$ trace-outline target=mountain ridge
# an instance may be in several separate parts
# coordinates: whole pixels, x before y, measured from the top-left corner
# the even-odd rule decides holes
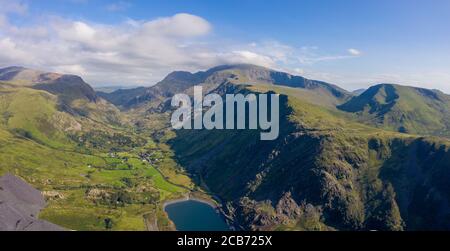
[[[238,84],[267,84],[277,86],[283,86],[309,90],[322,89],[335,99],[344,99],[350,97],[351,93],[337,86],[322,81],[312,80],[282,72],[275,71],[264,67],[247,64],[238,64],[236,65],[223,65],[214,67],[207,70],[194,73],[183,71],[175,71],[167,75],[164,79],[153,86],[142,90],[143,94],[136,96],[136,89],[132,90],[109,93],[99,93],[100,96],[120,106],[131,107],[158,97],[170,97],[177,93],[184,92],[188,92],[195,85],[203,86],[206,92],[214,89],[224,82],[228,82]],[[123,101],[119,104],[117,100]],[[128,102],[122,102],[128,99]]]
[[[48,91],[49,92],[58,95],[67,102],[71,102],[75,99],[82,98],[86,99],[91,102],[95,102],[97,100],[97,96],[93,88],[80,77],[75,75],[63,74],[35,70],[23,67],[14,66],[0,69],[0,81],[8,83],[17,86],[21,86]]]

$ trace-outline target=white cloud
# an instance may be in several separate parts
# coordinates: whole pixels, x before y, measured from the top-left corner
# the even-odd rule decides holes
[[[330,56],[320,54],[317,47],[306,47],[296,48],[273,40],[248,43],[226,42],[211,39],[212,25],[202,17],[186,13],[180,13],[167,17],[162,17],[151,20],[137,20],[129,19],[122,23],[113,25],[93,22],[86,20],[73,20],[56,16],[42,16],[35,18],[29,15],[25,17],[28,25],[16,26],[8,21],[8,16],[12,14],[26,15],[28,7],[23,1],[0,0],[0,66],[21,65],[51,71],[82,75],[90,84],[131,84],[150,85],[156,83],[172,70],[185,70],[194,71],[206,69],[220,64],[241,63],[250,63],[277,69],[293,69],[304,63],[311,64],[322,61],[333,60]],[[112,11],[118,11],[130,6],[130,2],[123,0],[105,7]],[[69,0],[75,3],[84,3],[86,0]]]
[[[319,52],[319,48],[315,46],[304,46],[306,47],[301,47],[299,50],[298,56],[298,60],[301,64],[310,65],[322,62],[327,62],[332,61],[349,59],[354,58],[361,56],[361,52],[355,49],[348,49],[347,52],[349,54],[324,54]]]
[[[353,48],[349,48],[351,49],[348,49],[348,53],[351,55],[355,56],[359,56],[361,55],[361,51],[358,50]]]
[[[87,24],[79,21],[77,21],[66,25],[68,26],[62,29],[59,26],[57,31],[59,36],[63,39],[67,41],[70,41],[84,43],[88,43],[90,44],[96,42],[95,40],[96,30]]]
[[[193,15],[184,13],[180,13],[175,15],[171,17],[160,18],[153,21],[143,23],[142,28],[143,35],[169,36],[180,37],[185,37],[205,35],[211,30],[211,26],[209,22],[202,18],[198,16]]]
[[[269,56],[263,55],[250,51],[243,50],[245,51],[233,51],[230,53],[223,54],[224,58],[226,58],[229,63],[247,63],[254,64],[267,67],[275,67],[276,65],[273,59]]]
[[[182,13],[170,17],[166,17],[148,21],[140,21],[130,20],[118,25],[108,25],[69,20],[59,17],[48,17],[45,22],[31,26],[16,27],[10,24],[0,29],[0,58],[2,66],[11,65],[22,65],[44,69],[80,74],[88,80],[94,83],[141,84],[153,84],[170,71],[179,68],[193,70],[210,66],[210,64],[220,61],[217,54],[209,48],[202,48],[193,43],[187,43],[208,34],[212,28],[208,21],[200,17],[188,14]],[[179,46],[184,43],[189,46]]]
[[[53,68],[56,72],[63,72],[67,74],[72,74],[80,76],[83,76],[87,74],[87,70],[81,65],[76,65],[63,65],[57,66]]]
[[[291,70],[290,73],[294,75],[302,75],[302,77],[305,73],[305,70],[301,68],[295,68]]]
[[[12,63],[17,60],[22,61],[29,60],[31,59],[27,53],[19,48],[18,47],[16,43],[9,38],[0,38],[0,62],[10,62]]]
[[[288,60],[291,48],[275,42],[257,44],[253,47],[233,44],[224,44],[220,42],[210,43],[208,36],[212,29],[212,25],[206,20],[198,16],[184,13],[180,13],[170,17],[164,17],[151,20],[131,20],[115,25],[108,25],[76,20],[70,20],[59,17],[49,17],[40,23],[35,23],[31,26],[15,26],[10,24],[0,30],[0,58],[1,66],[14,65],[21,65],[46,70],[80,75],[93,84],[132,84],[151,85],[162,79],[165,75],[174,70],[185,70],[194,71],[204,69],[221,64],[240,63],[250,63],[275,68],[277,63]]]

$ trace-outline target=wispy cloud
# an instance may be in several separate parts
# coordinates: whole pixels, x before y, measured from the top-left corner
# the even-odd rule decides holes
[[[1,13],[5,14],[10,13],[20,14],[24,14],[26,13],[28,9],[28,5],[24,2],[23,1],[9,0],[0,0],[0,15]]]
[[[109,4],[106,6],[106,10],[113,12],[123,11],[126,10],[132,6],[131,2],[125,1],[120,1],[113,3]]]
[[[44,69],[82,75],[92,83],[125,84],[154,84],[172,70],[180,69],[193,71],[210,67],[218,64],[233,63],[252,63],[271,67],[276,65],[276,61],[283,58],[283,54],[276,54],[274,50],[266,55],[258,53],[258,49],[235,46],[223,47],[205,42],[213,26],[206,20],[201,17],[184,13],[168,17],[163,17],[152,20],[129,20],[117,25],[109,25],[76,20],[70,20],[60,17],[48,17],[41,23],[35,23],[30,26],[15,26],[8,22],[8,18],[3,19],[0,34],[0,61],[2,66],[11,65],[22,65]]]
[[[331,54],[327,54],[321,53],[318,47],[312,46],[313,47],[309,46],[305,47],[301,47],[298,55],[298,60],[301,64],[310,65],[317,63],[324,62],[332,61],[349,59],[354,58],[361,56],[361,52],[359,50],[353,49],[349,49],[345,52],[347,53]]]

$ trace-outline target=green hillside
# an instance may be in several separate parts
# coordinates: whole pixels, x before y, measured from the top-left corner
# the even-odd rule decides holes
[[[355,114],[357,120],[370,125],[405,133],[442,136],[450,137],[450,97],[439,91],[389,84],[381,84],[370,88],[359,96],[353,98],[343,105],[339,106],[339,109]]]
[[[417,137],[378,129],[349,121],[345,115],[326,107],[315,105],[293,95],[283,97],[280,138],[270,142],[260,141],[258,131],[181,131],[170,142],[182,166],[186,166],[197,182],[222,199],[228,213],[241,228],[252,230],[356,230],[399,230],[450,229],[450,212],[444,209],[449,201],[447,181],[450,177],[449,166],[450,154],[448,141]],[[430,209],[437,213],[430,216]]]
[[[39,217],[71,230],[161,230],[173,228],[162,208],[162,202],[168,199],[182,197],[194,187],[182,172],[176,172],[171,153],[163,150],[165,148],[157,144],[145,133],[137,134],[134,128],[130,126],[126,115],[121,113],[117,108],[101,98],[90,99],[82,95],[84,82],[75,81],[69,84],[74,88],[81,90],[74,93],[70,89],[43,90],[34,83],[28,83],[29,72],[36,72],[19,68],[24,71],[4,82],[0,82],[0,176],[9,173],[19,176],[38,189],[42,191],[48,202],[48,206],[41,213]]]

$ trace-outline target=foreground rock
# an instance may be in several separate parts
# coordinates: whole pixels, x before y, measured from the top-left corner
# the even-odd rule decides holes
[[[46,221],[40,220],[36,218],[40,211],[40,210],[44,208],[46,204],[43,196],[40,191],[37,190],[19,178],[12,175],[8,174],[0,177],[0,231],[63,231],[64,229],[56,225]]]

